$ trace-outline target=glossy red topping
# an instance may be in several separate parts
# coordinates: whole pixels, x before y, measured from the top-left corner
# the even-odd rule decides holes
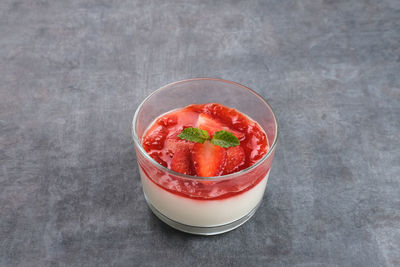
[[[263,157],[268,152],[268,142],[265,133],[258,124],[247,117],[235,109],[231,108],[215,103],[210,104],[192,105],[162,115],[150,126],[142,140],[143,147],[152,158],[162,165],[177,172],[185,174],[201,176],[215,176],[233,173],[247,168],[255,163]],[[240,141],[240,146],[228,148],[224,148],[215,146],[208,142],[204,144],[195,143],[183,140],[176,136],[186,127],[196,127],[207,131],[211,137],[216,131],[223,130],[232,132]]]
[[[223,174],[229,174],[234,172],[238,170],[241,166],[245,164],[245,153],[242,147],[241,146],[237,146],[235,147],[229,147],[226,151],[226,162]]]

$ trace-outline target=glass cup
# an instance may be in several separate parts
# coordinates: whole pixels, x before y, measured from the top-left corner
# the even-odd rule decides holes
[[[140,104],[135,113],[132,125],[132,132],[143,190],[148,206],[158,218],[174,228],[188,233],[204,235],[212,235],[227,232],[243,224],[254,214],[261,202],[266,186],[277,142],[279,131],[278,124],[274,113],[268,103],[259,95],[245,86],[229,81],[211,78],[195,78],[171,83],[155,91]],[[252,166],[238,172],[223,176],[209,177],[199,177],[181,174],[171,170],[161,165],[148,155],[142,146],[141,141],[144,133],[156,118],[165,113],[192,104],[203,104],[205,103],[219,103],[235,109],[248,116],[259,124],[266,132],[269,145],[268,153]]]

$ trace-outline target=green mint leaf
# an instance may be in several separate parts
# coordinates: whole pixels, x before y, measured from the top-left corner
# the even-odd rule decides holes
[[[179,138],[190,141],[194,142],[203,143],[210,138],[207,132],[207,131],[196,128],[190,127],[189,128],[185,128],[178,136]]]
[[[217,131],[213,136],[211,142],[212,144],[220,146],[225,148],[229,147],[233,147],[241,144],[240,143],[240,142],[236,136],[234,136],[231,132],[220,130],[222,131]]]

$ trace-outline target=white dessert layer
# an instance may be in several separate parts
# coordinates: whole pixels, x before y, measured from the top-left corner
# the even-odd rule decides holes
[[[241,194],[224,199],[218,200],[200,200],[192,199],[173,194],[161,188],[153,183],[143,172],[139,167],[144,192],[148,200],[157,210],[170,219],[183,224],[202,227],[207,227],[223,225],[237,220],[248,214],[251,210],[255,208],[262,198],[265,190],[269,174],[269,171],[264,179],[251,189]]]

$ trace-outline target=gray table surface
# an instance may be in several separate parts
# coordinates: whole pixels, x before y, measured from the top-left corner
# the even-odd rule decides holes
[[[400,1],[159,1],[105,0],[101,1],[25,0],[21,1],[1,0],[0,5],[0,155],[1,165],[0,188],[0,266],[336,266],[400,266]],[[254,217],[237,230],[215,237],[199,237],[175,231],[158,220],[147,207],[143,196],[130,131],[131,118],[138,104],[150,93],[162,85],[189,77],[218,77],[245,84],[265,97],[275,109],[280,122],[281,136],[263,203]]]

